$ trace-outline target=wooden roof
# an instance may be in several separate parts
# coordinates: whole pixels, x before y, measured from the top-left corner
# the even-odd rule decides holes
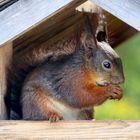
[[[58,0],[49,1],[43,0],[39,0],[37,1],[32,0],[28,1],[19,1],[15,3],[1,12],[0,13],[0,30],[1,34],[0,41],[0,47],[8,42],[13,42],[13,44],[16,49],[17,50],[23,47],[32,46],[43,42],[50,38],[56,34],[62,31],[76,22],[81,18],[81,14],[77,14],[75,10],[75,8],[86,1],[87,0]],[[139,26],[134,25],[134,24],[129,21],[131,21],[135,19],[136,21],[140,19],[136,19],[134,18],[138,18],[137,13],[132,19],[134,12],[130,10],[129,14],[131,18],[130,19],[126,21],[120,13],[121,12],[127,10],[124,8],[121,9],[119,4],[111,8],[107,8],[112,6],[113,2],[112,3],[107,0],[106,4],[100,0],[91,0],[94,2],[98,4],[106,10],[110,11],[106,12],[108,23],[109,38],[111,43],[111,45],[115,46],[136,33],[138,28],[139,31]],[[136,5],[139,4],[136,0],[132,4],[131,1],[125,0],[122,2],[127,2],[132,5]],[[123,20],[130,23],[133,27],[131,27],[122,21],[117,18],[118,17]],[[121,10],[117,14],[115,13],[116,7],[120,8]],[[110,10],[115,16],[111,15]],[[134,6],[131,7],[135,8]]]
[[[129,25],[133,27],[139,31],[140,31],[140,13],[139,15],[140,11],[140,1],[138,0],[90,0],[101,7],[107,11],[123,21]]]

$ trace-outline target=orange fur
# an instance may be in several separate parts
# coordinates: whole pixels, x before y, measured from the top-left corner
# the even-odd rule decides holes
[[[92,71],[87,69],[85,69],[78,72],[77,73],[75,78],[71,81],[72,83],[73,95],[75,98],[77,102],[77,106],[81,108],[83,107],[87,107],[95,105],[98,105],[102,103],[107,99],[110,97],[114,99],[120,99],[122,96],[122,91],[119,86],[113,85],[106,86],[102,87],[103,86],[97,86],[95,82],[96,78],[96,74]]]

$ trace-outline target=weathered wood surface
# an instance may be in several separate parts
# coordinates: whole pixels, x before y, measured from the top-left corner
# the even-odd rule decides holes
[[[0,121],[0,139],[3,140],[26,140],[74,140],[72,139],[77,140],[81,139],[86,140],[139,140],[140,138],[140,121],[82,121],[64,122],[50,123],[46,121]]]
[[[92,1],[103,8],[104,9],[106,10],[118,18],[130,25],[136,29],[140,31],[140,13],[139,15],[140,11],[140,1],[138,0],[90,0]]]
[[[34,1],[32,0],[28,1],[20,0],[0,13],[0,30],[1,34],[0,41],[0,45],[8,41],[10,41],[14,40],[14,46],[18,46],[16,47],[22,46],[26,47],[30,45],[35,44],[38,42],[34,42],[39,39],[39,43],[43,41],[44,41],[44,37],[50,38],[51,37],[57,33],[71,25],[73,23],[78,21],[78,17],[75,16],[74,9],[81,4],[87,0],[75,0],[77,1],[71,0],[66,1],[64,0],[54,1],[48,2],[44,0],[40,0]],[[114,43],[113,46],[123,41],[127,38],[131,36],[137,32],[122,22],[118,29],[118,24],[119,20],[114,17],[112,19],[108,21],[109,25],[108,30],[113,29],[113,38],[117,37],[119,39],[115,40],[118,43]],[[122,34],[122,29],[126,31],[121,35],[118,36],[118,32],[121,32]],[[114,30],[117,31],[117,33],[114,32]],[[114,20],[116,21],[114,24]]]
[[[13,44],[14,48],[19,48],[32,46],[40,44],[53,36],[58,33],[70,26],[74,23],[78,21],[80,17],[75,13],[75,8],[87,0],[75,0],[77,1],[71,0],[66,1],[64,0],[54,1],[48,2],[44,0],[40,0],[34,1],[32,0],[28,1],[20,0],[0,13],[0,30],[1,34],[0,41],[0,46],[4,43],[8,41],[13,41],[14,43]],[[115,46],[136,33],[136,30],[135,30],[117,19],[118,18],[112,17],[109,13],[108,24],[108,28],[110,32],[109,38],[113,39],[114,40],[111,45]],[[123,33],[122,31],[123,28]]]
[[[8,44],[6,44],[6,45],[0,48],[0,120],[5,119],[7,119],[7,112],[6,107],[4,101],[4,97],[6,93],[6,68],[9,64],[12,56],[11,57],[12,53],[12,43]]]
[[[75,8],[73,8],[73,5],[68,5],[68,6],[62,9],[61,8],[61,12],[59,12],[48,18],[42,22],[35,28],[32,29],[19,37],[13,41],[14,50],[18,51],[23,48],[28,48],[38,46],[42,44],[44,42],[55,36],[57,34],[58,34],[69,27],[74,24],[78,21],[78,23],[80,18],[81,20],[82,14],[75,13]]]
[[[0,12],[6,8],[11,5],[17,1],[19,0],[0,0]]]
[[[82,13],[76,12],[74,7],[77,5],[74,5],[70,4],[66,6],[58,12],[49,17],[38,25],[36,28],[30,29],[30,30],[14,40],[13,42],[14,50],[18,51],[22,49],[22,48],[26,48],[35,47],[40,45],[45,42],[49,39],[54,37],[57,33],[58,34],[67,28],[68,28],[72,25],[79,22],[80,18],[82,18]],[[130,37],[134,35],[137,31],[133,28],[123,22],[110,14],[106,12],[105,12],[107,19],[109,36],[109,40],[110,44],[114,47]],[[90,3],[88,3],[88,7],[85,7],[93,10],[92,11],[96,10],[96,8],[95,6],[91,6]]]
[[[114,16],[107,12],[105,12],[105,14],[107,18],[107,23],[108,33],[109,43],[110,43],[112,47],[116,47],[118,45],[131,37],[137,33],[138,33],[138,31],[127,24],[125,24],[125,23]]]
[[[73,6],[73,8],[79,5],[85,1],[86,0],[55,0],[51,1],[41,0],[28,0],[30,1],[25,0],[21,0],[10,6],[1,12],[0,13],[0,32],[2,36],[0,38],[0,46],[9,40],[13,39],[12,40],[23,33],[27,32],[28,31],[38,25],[39,23],[44,21],[49,16],[53,14],[53,15],[60,11],[60,9],[66,7],[64,6],[69,5]]]

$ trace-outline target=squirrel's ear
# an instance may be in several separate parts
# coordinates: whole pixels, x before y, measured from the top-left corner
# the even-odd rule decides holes
[[[97,47],[97,43],[95,37],[92,27],[89,17],[85,12],[84,15],[84,26],[82,31],[81,29],[80,40],[82,47],[86,48],[84,49],[92,48],[96,48]]]
[[[98,42],[102,42],[103,41],[108,42],[108,38],[107,33],[108,35],[107,29],[107,25],[106,18],[104,14],[102,9],[98,7],[98,14],[99,12],[98,20],[98,24],[97,29],[95,35],[96,38]]]

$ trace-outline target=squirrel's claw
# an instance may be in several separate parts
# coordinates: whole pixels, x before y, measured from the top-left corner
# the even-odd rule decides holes
[[[112,99],[116,99],[120,100],[122,98],[123,94],[123,92],[120,86],[116,85],[115,85],[109,98]]]
[[[56,113],[51,112],[51,113],[48,114],[48,118],[49,122],[58,122],[58,121],[63,119],[63,117]]]

